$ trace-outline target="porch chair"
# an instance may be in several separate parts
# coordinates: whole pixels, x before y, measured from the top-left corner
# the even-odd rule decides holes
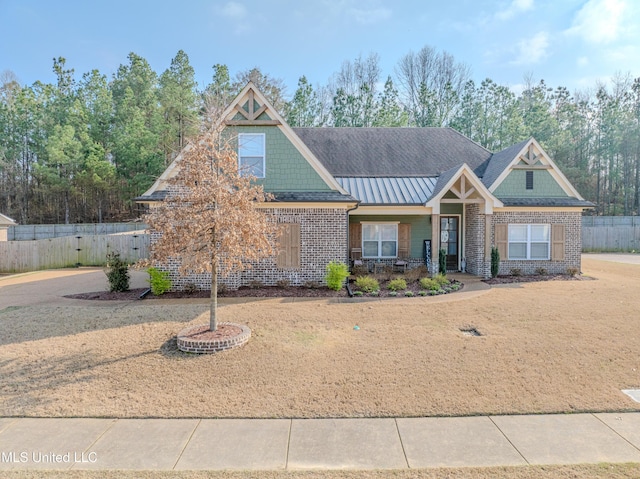
[[[351,248],[350,254],[350,258],[353,266],[356,266],[363,265],[362,256],[362,249],[360,248]]]

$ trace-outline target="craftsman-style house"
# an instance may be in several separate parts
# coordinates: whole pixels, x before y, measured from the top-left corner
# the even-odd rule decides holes
[[[581,269],[581,211],[593,205],[583,199],[535,139],[531,138],[497,153],[492,153],[450,128],[291,128],[255,86],[250,82],[223,113],[222,121],[237,137],[239,166],[250,169],[274,200],[261,206],[281,223],[278,255],[224,280],[235,287],[257,280],[268,285],[285,278],[294,285],[323,280],[326,264],[333,260],[358,263],[373,270],[382,264],[412,267],[425,264],[433,271],[437,270],[439,248],[447,251],[447,270],[462,270],[481,276],[489,276],[491,247],[499,248],[501,274],[517,268],[527,275],[543,268],[550,273],[564,273],[571,268]],[[135,200],[142,203],[161,202],[166,195],[166,182],[180,156],[145,194]],[[175,287],[191,282],[207,287],[210,281],[204,277],[179,278],[177,271],[171,271]]]

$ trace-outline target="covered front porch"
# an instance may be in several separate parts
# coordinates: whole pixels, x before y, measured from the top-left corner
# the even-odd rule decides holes
[[[412,198],[422,198],[424,202],[411,204],[389,201],[389,195],[378,194],[383,182],[363,182],[363,197],[368,200],[349,212],[349,247],[348,256],[352,265],[362,265],[372,274],[386,267],[399,271],[424,265],[432,275],[439,271],[439,250],[446,251],[446,272],[465,271],[479,275],[484,275],[491,248],[491,217],[494,207],[502,204],[486,189],[479,178],[464,164],[459,168],[422,182],[423,189],[414,193]],[[408,182],[395,181],[406,187]]]

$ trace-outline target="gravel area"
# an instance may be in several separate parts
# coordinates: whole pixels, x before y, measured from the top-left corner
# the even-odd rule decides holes
[[[208,322],[207,300],[86,301],[68,300],[30,305],[9,303],[0,305],[0,416],[201,417],[357,417],[455,415],[596,411],[640,411],[640,406],[619,390],[640,387],[640,266],[585,259],[582,270],[595,281],[552,281],[521,284],[465,299],[459,293],[437,297],[371,300],[276,298],[230,301],[219,308],[219,320],[245,324],[254,331],[250,342],[242,348],[215,355],[184,354],[177,350],[175,335],[186,326]],[[465,336],[460,329],[475,327],[483,336]]]

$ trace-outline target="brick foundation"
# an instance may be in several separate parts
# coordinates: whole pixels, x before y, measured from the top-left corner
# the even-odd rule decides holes
[[[501,257],[500,263],[499,274],[504,275],[511,274],[511,270],[518,269],[523,275],[536,274],[540,268],[544,269],[550,274],[566,274],[570,268],[581,270],[581,250],[582,246],[581,235],[581,212],[545,211],[511,211],[503,212],[497,211],[491,217],[491,244],[495,245],[495,224],[565,224],[565,243],[564,260],[559,261],[545,260],[510,260]],[[484,244],[485,214],[480,214],[480,208],[476,205],[467,205],[465,210],[466,218],[466,247],[467,271],[472,274],[483,277],[490,277],[490,256],[485,257]]]
[[[344,208],[270,208],[264,210],[266,214],[272,214],[278,223],[300,223],[300,268],[278,268],[274,257],[246,264],[244,271],[219,275],[218,282],[231,290],[256,282],[269,286],[276,285],[279,280],[287,280],[291,286],[301,286],[308,282],[325,283],[326,265],[331,261],[347,262],[347,214]],[[179,274],[180,260],[176,259],[159,268],[169,271],[173,291],[180,291],[191,285],[195,285],[199,289],[211,289],[211,274],[194,274],[183,276]],[[152,233],[152,244],[155,237]]]

